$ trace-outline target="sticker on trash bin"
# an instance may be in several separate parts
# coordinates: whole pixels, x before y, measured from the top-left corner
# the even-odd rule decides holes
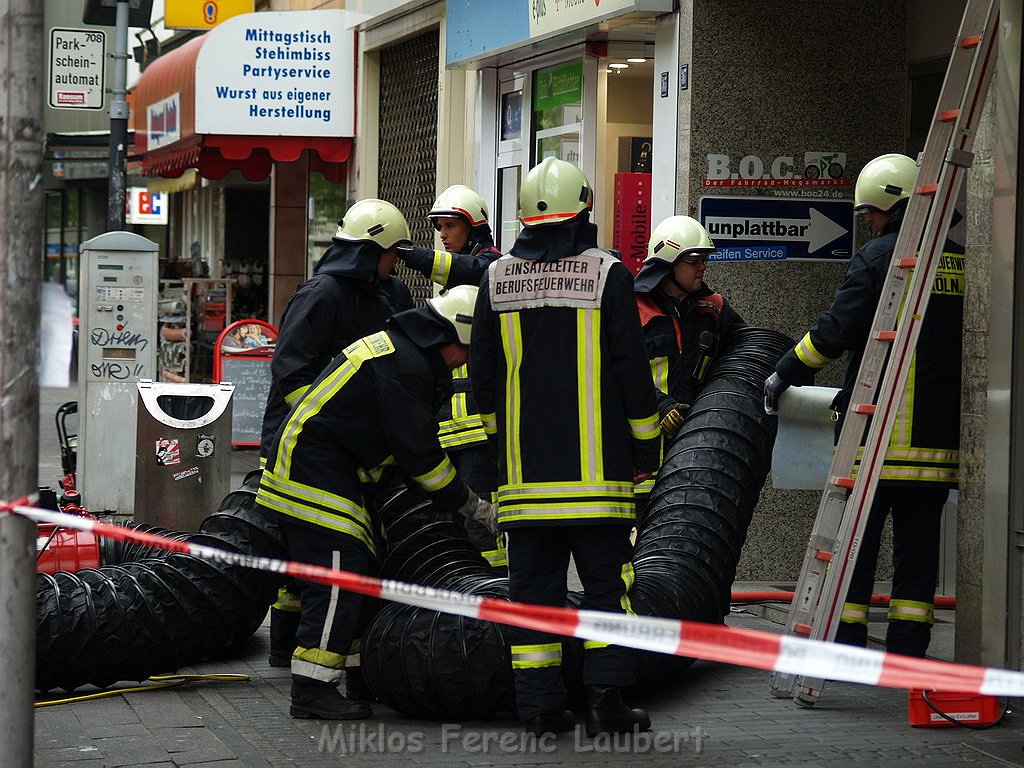
[[[191,468],[172,474],[172,480],[178,481],[200,474],[200,468],[196,466]]]
[[[201,458],[207,458],[213,456],[215,451],[215,436],[199,434],[197,438],[196,455]]]
[[[177,439],[160,438],[156,440],[156,460],[158,465],[165,466],[171,466],[181,463],[181,458],[179,440]]]

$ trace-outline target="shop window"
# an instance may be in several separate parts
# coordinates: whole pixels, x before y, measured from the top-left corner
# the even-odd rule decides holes
[[[580,138],[583,116],[583,61],[575,61],[537,70],[533,73],[532,88],[532,105],[535,136],[535,162],[539,162],[548,157],[554,157],[580,166]]]

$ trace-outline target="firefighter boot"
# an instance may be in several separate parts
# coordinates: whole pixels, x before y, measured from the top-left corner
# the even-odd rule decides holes
[[[538,738],[548,734],[556,734],[569,731],[575,728],[576,722],[574,714],[568,710],[557,712],[542,713],[533,717],[526,721],[525,726],[527,732]]]
[[[648,731],[652,725],[646,710],[636,708],[629,708],[623,701],[620,690],[615,687],[596,685],[586,685],[586,734],[592,737],[602,733],[624,733],[634,731]]]
[[[286,667],[290,666],[292,655],[297,644],[296,639],[296,634],[299,624],[300,612],[282,610],[272,606],[270,610],[270,649],[268,657],[268,664],[272,667]]]
[[[372,703],[378,700],[366,680],[361,666],[346,667],[345,673],[346,681],[345,687],[346,691],[346,696],[351,700],[359,702]]]
[[[371,718],[373,714],[371,707],[364,702],[350,700],[340,693],[335,682],[323,682],[306,677],[292,674],[290,715],[295,719],[356,720]]]

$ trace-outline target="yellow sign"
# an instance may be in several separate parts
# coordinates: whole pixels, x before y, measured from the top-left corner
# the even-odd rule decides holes
[[[164,25],[168,28],[193,29],[211,29],[229,18],[254,11],[254,0],[166,0]]]

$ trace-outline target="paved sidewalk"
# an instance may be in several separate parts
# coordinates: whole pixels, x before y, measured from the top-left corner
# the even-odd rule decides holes
[[[649,709],[654,730],[637,738],[591,739],[579,732],[539,741],[524,736],[515,721],[448,723],[411,719],[376,704],[376,718],[360,723],[328,723],[291,719],[288,714],[289,671],[267,666],[268,632],[266,624],[232,656],[182,669],[180,673],[236,673],[250,676],[245,682],[198,682],[175,688],[126,694],[36,709],[34,765],[40,768],[103,766],[195,766],[205,768],[296,766],[391,765],[402,761],[427,766],[538,765],[624,765],[819,766],[927,764],[933,768],[963,764],[1024,766],[1024,719],[1012,713],[996,728],[978,731],[961,728],[911,728],[907,722],[907,691],[830,683],[817,706],[810,710],[770,696],[768,672],[701,661],[653,689],[634,692],[630,702]],[[61,472],[52,415],[59,404],[74,397],[74,390],[43,390],[40,409],[40,484],[52,485]],[[732,626],[780,632],[780,607],[751,606],[735,609],[726,622]],[[955,613],[941,610],[932,649],[939,658],[951,658]],[[253,450],[233,453],[233,479],[237,482],[256,461]],[[884,613],[873,614],[872,634],[884,631]],[[766,585],[736,584],[735,590],[762,590]]]

